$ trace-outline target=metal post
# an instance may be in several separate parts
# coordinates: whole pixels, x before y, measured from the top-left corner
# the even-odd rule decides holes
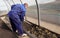
[[[13,0],[12,0],[13,4],[15,4]]]
[[[23,4],[22,0],[20,0],[21,4]]]
[[[39,8],[37,0],[35,0],[37,6],[37,10],[38,20],[38,24],[40,27],[40,23],[39,12]]]

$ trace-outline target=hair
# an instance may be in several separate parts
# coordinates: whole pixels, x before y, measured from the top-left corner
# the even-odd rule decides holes
[[[28,7],[28,3],[24,3],[24,5]]]
[[[24,5],[28,5],[28,3],[24,3]]]

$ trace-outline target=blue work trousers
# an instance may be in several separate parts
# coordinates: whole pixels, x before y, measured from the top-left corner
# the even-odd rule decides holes
[[[10,23],[11,23],[13,31],[16,32],[17,29],[18,31],[18,32],[21,36],[23,34],[23,30],[22,23],[24,19],[24,16],[23,16],[16,14],[9,14]]]

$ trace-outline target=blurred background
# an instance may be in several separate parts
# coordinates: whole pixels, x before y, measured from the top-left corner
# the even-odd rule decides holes
[[[40,26],[41,26],[50,30],[59,34],[60,34],[60,30],[59,32],[60,28],[60,0],[37,0],[39,8],[39,16]],[[21,2],[22,1],[22,3],[23,3],[27,2],[29,6],[29,8],[27,10],[26,16],[26,20],[27,20],[33,23],[38,25],[38,19],[37,8],[35,0],[22,0],[21,1],[19,0],[0,0],[0,16],[7,14],[8,14],[8,13],[11,9],[11,5],[16,4],[21,4]]]

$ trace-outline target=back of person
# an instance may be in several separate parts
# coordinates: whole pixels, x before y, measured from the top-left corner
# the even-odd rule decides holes
[[[23,4],[16,4],[11,6],[11,10],[9,11],[8,16],[10,20],[10,22],[12,26],[13,31],[16,32],[16,30],[18,30],[19,36],[24,36],[25,35],[23,31],[22,22],[24,21],[24,17],[26,12],[26,7],[29,6],[25,3]]]
[[[14,14],[14,13],[19,15],[25,14],[24,15],[25,17],[26,7],[25,9],[24,4],[14,4],[16,5],[12,5],[11,8],[10,13],[9,11],[8,16],[10,14]],[[22,12],[23,12],[23,13],[22,14]],[[11,16],[12,15],[10,15],[10,16]],[[13,12],[13,13],[12,13],[12,12]]]

